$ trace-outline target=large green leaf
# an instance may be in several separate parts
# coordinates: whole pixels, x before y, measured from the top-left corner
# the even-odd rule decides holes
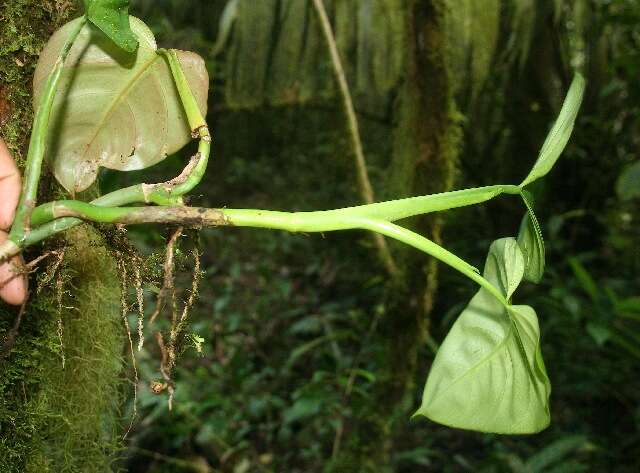
[[[135,51],[138,46],[138,39],[131,29],[128,10],[129,10],[129,0],[84,0],[87,18],[112,40],[119,48],[131,53]]]
[[[438,351],[425,387],[422,404],[416,415],[423,415],[436,422],[458,428],[508,434],[520,434],[537,432],[548,426],[550,419],[548,402],[550,387],[540,350],[538,319],[532,307],[505,305],[484,289],[480,289],[455,323]],[[484,271],[484,277],[509,300],[523,277],[525,264],[523,254],[514,238],[496,240],[491,246]]]
[[[523,187],[546,175],[552,168],[564,149],[572,133],[577,115],[582,101],[586,84],[585,80],[582,75],[576,74],[568,92],[558,117],[547,137],[542,147],[537,160],[530,173],[520,186]]]
[[[186,116],[166,61],[158,54],[154,36],[142,21],[131,16],[131,26],[141,45],[134,55],[124,52],[89,24],[84,27],[67,59],[53,108],[47,144],[47,158],[52,164],[56,178],[70,192],[82,191],[94,182],[100,167],[126,171],[146,168],[164,159],[167,155],[177,151],[192,139]],[[178,51],[178,57],[202,113],[206,115],[206,107],[209,81],[204,61],[194,53]],[[38,103],[46,79],[56,61],[65,39],[74,26],[72,21],[54,33],[41,55],[34,78],[34,104]]]
[[[376,220],[395,221],[421,214],[446,210],[485,202],[503,193],[511,192],[517,186],[495,185],[448,192],[408,198],[342,209],[340,211],[341,215],[352,215]]]

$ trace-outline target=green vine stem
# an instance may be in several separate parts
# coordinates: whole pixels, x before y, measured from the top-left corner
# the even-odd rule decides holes
[[[155,223],[185,225],[197,227],[216,226],[237,226],[283,230],[291,232],[322,232],[359,229],[372,231],[380,238],[387,236],[414,247],[436,258],[461,272],[487,290],[509,309],[509,301],[472,266],[430,240],[392,222],[413,216],[481,203],[503,194],[521,195],[530,211],[532,210],[521,186],[507,185],[495,185],[332,210],[312,212],[285,212],[251,209],[214,209],[183,206],[183,197],[200,183],[206,171],[211,150],[211,135],[174,50],[160,49],[156,52],[167,61],[194,138],[199,138],[198,151],[178,177],[164,183],[136,185],[110,193],[89,203],[72,200],[50,202],[35,208],[35,201],[45,149],[46,137],[51,110],[64,62],[74,42],[87,20],[84,16],[67,40],[50,76],[36,114],[28,158],[25,183],[15,222],[8,240],[0,246],[0,262],[4,262],[27,247],[86,221],[116,224],[132,224]],[[530,175],[537,179],[546,173],[566,142],[572,123],[576,101],[570,92],[570,101],[543,148],[552,150],[541,154]],[[134,203],[156,204],[156,207],[126,207]]]
[[[36,111],[32,133],[30,141],[22,193],[17,209],[13,227],[11,233],[11,240],[18,242],[24,239],[30,228],[29,217],[36,203],[39,182],[46,149],[46,140],[52,108],[63,69],[64,63],[76,39],[87,21],[86,16],[83,16],[67,39],[47,81],[41,98]]]
[[[393,238],[418,249],[453,267],[488,290],[508,308],[508,303],[502,294],[480,275],[477,269],[425,237],[385,220],[375,220],[367,215],[373,215],[390,220],[395,220],[421,213],[420,209],[411,205],[415,198],[379,204],[327,211],[293,213],[261,210],[239,209],[212,209],[181,206],[177,207],[154,207],[104,208],[78,201],[65,201],[53,202],[40,207],[33,215],[34,221],[72,216],[86,220],[105,223],[131,224],[154,223],[189,225],[200,227],[211,227],[227,226],[265,228],[305,233],[360,229],[369,230]]]
[[[520,187],[511,185],[495,185],[379,203],[326,211],[294,213],[251,209],[213,209],[179,206],[143,207],[105,207],[109,205],[117,205],[130,199],[137,200],[143,195],[140,186],[135,186],[106,195],[90,203],[71,200],[52,202],[37,207],[32,213],[32,222],[36,227],[19,244],[9,240],[0,246],[0,261],[5,261],[24,249],[60,232],[86,221],[127,224],[158,223],[200,226],[237,226],[274,229],[296,232],[323,232],[354,229],[366,229],[381,234],[393,233],[390,237],[406,242],[406,235],[415,235],[409,244],[430,254],[435,247],[445,250],[429,240],[399,226],[387,227],[387,223],[417,215],[486,202],[502,194],[520,194]],[[448,256],[443,253],[436,256],[478,282],[478,273],[474,268],[453,255]]]
[[[361,219],[365,218],[377,221],[394,221],[419,215],[486,202],[502,194],[520,194],[520,190],[517,186],[505,185],[494,185],[390,201],[379,203],[325,211],[299,212],[295,213],[252,209],[224,209],[225,213],[231,215],[244,226],[285,230],[292,232],[332,231],[350,229],[354,218]],[[71,200],[51,202],[37,207],[32,214],[32,222],[35,227],[60,218],[72,216],[95,222],[108,223],[125,223],[116,220],[130,212],[138,212],[145,207],[128,207],[109,208],[120,199],[120,190],[89,203]],[[130,222],[132,223],[154,223],[152,222]]]
[[[426,238],[391,222],[421,214],[485,202],[502,194],[521,194],[518,186],[496,185],[360,206],[334,210],[311,212],[284,212],[249,209],[214,209],[179,206],[139,207],[102,207],[96,204],[70,200],[47,203],[36,208],[32,215],[32,224],[39,225],[26,243],[32,244],[62,230],[68,225],[72,226],[84,220],[103,223],[132,224],[155,223],[189,225],[198,227],[219,226],[233,226],[275,229],[293,232],[323,232],[359,229],[369,230],[406,243],[436,258],[453,267],[488,290],[507,307],[508,303],[500,293],[479,274],[478,270],[453,254]],[[0,259],[6,259],[21,248],[0,246]],[[118,192],[103,198],[102,204],[117,202]]]

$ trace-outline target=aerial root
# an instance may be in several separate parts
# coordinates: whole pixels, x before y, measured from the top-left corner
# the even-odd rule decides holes
[[[159,394],[166,390],[169,392],[168,400],[168,408],[171,412],[174,392],[173,382],[171,376],[171,372],[172,368],[168,350],[161,332],[157,330],[155,336],[161,355],[160,371],[164,379],[164,383],[152,382],[151,387],[154,393]]]
[[[122,253],[116,251],[117,259],[117,265],[121,275],[121,298],[122,318],[128,338],[130,355],[132,362],[132,366],[134,374],[134,394],[133,411],[130,424],[123,438],[126,438],[132,428],[137,415],[138,391],[138,387],[139,379],[132,335],[128,318],[129,307],[127,303],[127,288],[128,274],[126,265]]]
[[[134,282],[136,293],[136,297],[138,312],[138,351],[142,350],[144,343],[144,295],[141,270],[143,263],[140,257],[136,255],[133,262],[134,278]]]
[[[151,388],[154,393],[160,394],[166,390],[169,395],[168,404],[171,411],[173,402],[174,388],[172,374],[175,367],[178,354],[178,345],[187,323],[190,312],[198,296],[200,282],[202,275],[200,254],[198,244],[191,252],[193,260],[193,274],[189,296],[185,302],[179,315],[175,283],[175,264],[176,246],[184,231],[184,227],[178,227],[172,234],[168,241],[165,257],[163,285],[158,295],[156,308],[150,320],[151,324],[160,315],[169,301],[170,315],[169,319],[170,325],[167,341],[160,331],[155,332],[155,336],[161,356],[160,370],[164,382],[155,381],[151,383]]]
[[[168,239],[164,257],[162,283],[157,295],[155,308],[146,321],[147,325],[152,324],[167,310],[168,331],[164,333],[160,330],[155,330],[154,334],[160,354],[160,372],[163,379],[150,382],[150,390],[156,394],[168,393],[168,408],[172,410],[175,387],[172,377],[179,351],[181,340],[192,308],[197,298],[202,275],[200,253],[197,245],[191,252],[193,260],[193,273],[190,289],[183,306],[179,309],[178,292],[176,285],[176,269],[178,250],[178,243],[185,232],[182,226],[175,229]],[[129,343],[129,350],[133,366],[134,382],[134,403],[131,424],[125,436],[131,431],[134,421],[138,414],[137,406],[139,377],[132,333],[128,317],[130,310],[136,311],[138,316],[137,329],[137,350],[141,352],[144,342],[145,321],[144,288],[146,263],[125,238],[118,237],[113,241],[116,248],[113,252],[121,278],[121,295],[122,317]],[[135,299],[131,300],[130,288],[135,289]]]
[[[190,310],[195,302],[196,298],[197,298],[201,276],[201,263],[199,251],[196,247],[192,252],[194,264],[190,295],[184,305],[182,313],[176,324],[172,324],[170,335],[169,354],[171,365],[171,367],[175,366],[176,358],[176,344],[186,324]]]
[[[178,239],[182,235],[183,227],[178,227],[169,240],[167,244],[164,268],[164,276],[163,285],[158,294],[156,303],[156,307],[150,319],[150,323],[153,324],[158,316],[164,308],[166,295],[168,291],[172,296],[172,304],[175,308],[175,296],[174,273],[174,262],[175,246]],[[174,311],[174,317],[177,317]]]
[[[150,319],[150,323],[154,323],[155,320],[162,311],[164,307],[166,298],[168,293],[170,298],[171,310],[171,321],[170,338],[169,345],[165,344],[164,339],[161,332],[156,332],[155,336],[161,355],[160,370],[165,382],[161,384],[156,383],[152,385],[152,389],[157,395],[166,389],[169,393],[168,404],[169,410],[172,410],[172,405],[174,389],[171,375],[176,358],[174,333],[177,333],[178,318],[177,311],[177,305],[174,274],[175,270],[175,252],[178,239],[183,235],[184,227],[178,227],[172,234],[167,244],[164,266],[164,274],[163,285],[158,294],[155,310]]]

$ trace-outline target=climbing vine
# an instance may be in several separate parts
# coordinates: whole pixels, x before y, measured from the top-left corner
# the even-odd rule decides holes
[[[513,303],[515,292],[522,280],[540,282],[544,269],[544,243],[527,186],[549,173],[569,140],[586,85],[583,78],[576,74],[558,118],[543,145],[532,169],[519,185],[501,184],[331,210],[295,213],[253,209],[201,208],[185,205],[185,198],[201,181],[209,165],[213,138],[205,120],[208,79],[202,58],[185,51],[158,49],[152,33],[141,20],[128,16],[128,0],[85,0],[86,14],[57,30],[42,53],[34,80],[35,114],[21,198],[8,241],[0,245],[0,261],[5,261],[29,247],[86,222],[124,225],[144,223],[171,224],[180,227],[169,240],[164,284],[159,297],[159,311],[166,302],[171,307],[172,321],[168,339],[158,332],[155,337],[161,349],[163,382],[158,382],[154,389],[172,394],[171,372],[176,358],[175,343],[185,323],[198,287],[198,252],[194,252],[195,275],[191,295],[181,313],[176,305],[172,279],[174,244],[184,227],[250,227],[308,233],[364,229],[402,242],[449,265],[479,285],[480,289],[459,317],[439,349],[425,386],[422,404],[416,414],[453,427],[500,433],[532,433],[544,429],[550,423],[549,402],[550,384],[542,358],[538,320],[533,307]],[[434,242],[396,223],[409,217],[487,202],[502,195],[521,197],[526,213],[517,237],[498,239],[491,245],[483,272]],[[88,202],[73,197],[93,185],[100,168],[127,170],[148,168],[193,139],[198,139],[198,150],[178,177],[158,184],[142,183],[118,190]],[[37,204],[37,196],[43,163],[49,162],[56,178],[72,198]],[[122,280],[134,280],[141,319],[143,315],[140,268],[135,261],[132,269],[120,264]],[[131,351],[135,346],[129,328]]]

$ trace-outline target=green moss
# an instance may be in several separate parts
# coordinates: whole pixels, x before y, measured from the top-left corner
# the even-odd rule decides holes
[[[55,244],[57,249],[65,248],[65,257],[56,274],[40,291],[35,291],[38,279],[42,281],[56,259],[52,256],[40,263],[37,276],[32,277],[31,285],[33,292],[15,343],[8,357],[0,362],[0,472],[108,472],[122,431],[119,421],[122,396],[121,378],[124,337],[120,313],[120,291],[115,265],[101,236],[89,226],[68,233]],[[0,106],[0,133],[7,142],[19,164],[23,164],[32,119],[31,80],[39,52],[51,33],[75,13],[75,2],[55,0],[1,0],[0,5]],[[0,303],[0,338],[4,339],[18,312]],[[53,193],[44,177],[43,194]],[[63,290],[62,299],[58,299],[59,287]]]
[[[21,163],[26,150],[28,136],[24,131],[30,129],[32,118],[31,95],[31,80],[37,59],[40,51],[52,32],[70,19],[76,10],[74,1],[44,0],[0,0],[0,67],[0,95],[4,103],[2,115],[0,119],[0,133]]]
[[[120,290],[114,261],[105,248],[103,239],[89,226],[69,232],[64,238],[65,258],[50,287],[33,300],[9,359],[5,364],[0,387],[0,471],[67,472],[109,471],[109,465],[118,446],[118,434],[121,430],[119,410],[122,400],[121,379],[124,336],[121,321],[119,300]],[[1,325],[3,333],[12,319],[5,309]],[[58,300],[58,280],[62,283],[63,298]]]

